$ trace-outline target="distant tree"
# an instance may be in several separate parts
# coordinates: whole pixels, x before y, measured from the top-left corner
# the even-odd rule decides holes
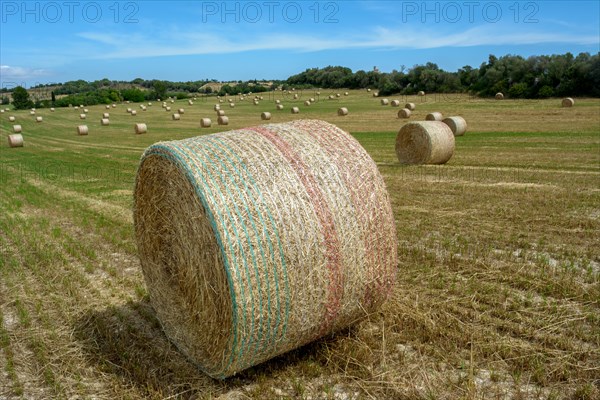
[[[158,80],[153,83],[153,87],[156,94],[156,98],[165,99],[166,99],[167,95],[167,85],[162,81],[158,81]]]
[[[27,109],[33,107],[33,102],[29,99],[29,94],[26,89],[21,86],[17,86],[13,91],[12,95],[13,99],[13,105],[15,109]]]
[[[51,101],[53,105],[56,101],[56,99],[54,91],[52,91],[51,94]]]

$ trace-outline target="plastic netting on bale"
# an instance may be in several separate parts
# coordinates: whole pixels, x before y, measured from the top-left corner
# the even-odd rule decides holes
[[[319,120],[299,120],[293,122],[265,125],[175,141],[157,143],[146,150],[141,160],[136,181],[134,205],[135,232],[142,266],[151,301],[166,334],[174,344],[206,373],[217,378],[224,378],[349,325],[378,309],[391,291],[397,267],[397,241],[393,213],[383,180],[373,160],[354,138],[334,125]]]

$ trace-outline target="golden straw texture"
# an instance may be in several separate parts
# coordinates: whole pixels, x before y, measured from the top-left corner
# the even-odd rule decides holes
[[[442,113],[438,112],[432,112],[428,114],[427,113],[425,120],[430,121],[442,121],[443,117]]]
[[[11,134],[9,135],[8,136],[8,143],[9,147],[13,148],[16,147],[23,147],[23,136],[20,134]]]
[[[397,242],[394,219],[385,185],[373,160],[352,136],[326,121],[298,120],[291,122],[260,126],[156,144],[146,149],[139,166],[134,195],[134,224],[140,259],[151,302],[167,336],[187,356],[211,377],[224,378],[349,325],[378,309],[391,291],[397,269]]]
[[[405,164],[444,164],[452,157],[455,146],[455,141],[453,133],[445,123],[438,121],[420,121],[409,123],[403,126],[400,130],[396,138],[395,150],[400,163]]]
[[[574,104],[574,99],[569,97],[562,99],[562,107],[572,107]]]
[[[467,124],[464,118],[460,116],[452,116],[443,119],[443,123],[449,126],[454,136],[462,136],[466,133],[467,129]]]

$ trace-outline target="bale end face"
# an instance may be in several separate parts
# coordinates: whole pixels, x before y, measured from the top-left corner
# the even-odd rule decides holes
[[[562,107],[573,107],[574,103],[574,99],[573,98],[567,97],[562,100]]]
[[[338,116],[344,116],[348,115],[348,109],[345,107],[340,107],[337,112]]]
[[[443,123],[445,123],[451,130],[454,136],[462,136],[466,133],[467,129],[467,124],[464,118],[459,116],[448,117],[443,119]]]
[[[136,123],[134,126],[134,130],[136,134],[143,134],[147,132],[147,125],[144,123]]]
[[[416,105],[414,103],[410,102],[405,104],[405,108],[409,109],[410,111],[414,111],[416,109]]]
[[[427,114],[425,120],[430,121],[442,121],[443,117],[442,113],[438,112],[434,112]]]
[[[412,113],[410,109],[406,108],[402,108],[404,109],[399,110],[397,115],[398,115],[399,118],[401,118],[405,119],[410,117]]]
[[[420,121],[406,124],[400,130],[396,138],[395,149],[397,157],[401,164],[444,164],[453,156],[455,145],[455,141],[453,133],[447,125],[439,121]]]
[[[8,146],[11,148],[22,147],[24,146],[24,142],[23,137],[21,134],[11,134],[9,135],[8,136]]]
[[[209,118],[202,118],[200,122],[200,124],[202,128],[206,128],[211,127],[212,123],[211,119]]]
[[[499,92],[497,94],[496,92],[495,98],[496,100],[500,100],[504,99],[504,97],[503,93]]]
[[[261,120],[270,120],[272,118],[271,113],[267,112],[262,112],[261,115]]]
[[[79,125],[77,128],[77,134],[80,135],[88,135],[89,131],[88,127],[85,125]]]

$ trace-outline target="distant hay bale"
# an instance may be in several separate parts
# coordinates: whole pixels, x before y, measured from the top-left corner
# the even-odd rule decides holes
[[[404,109],[400,109],[397,114],[398,116],[398,118],[403,118],[405,119],[410,117],[412,113],[408,108],[402,108]]]
[[[101,125],[104,126],[108,126],[110,122],[111,121],[107,118],[102,118],[101,121]]]
[[[311,104],[312,103],[308,100],[307,99],[304,103],[305,106],[310,106]]]
[[[8,145],[10,148],[23,147],[24,143],[23,136],[20,134],[12,134],[8,135]]]
[[[80,119],[85,120],[86,118],[86,114],[80,114],[79,117]]]
[[[337,115],[340,116],[344,116],[348,115],[348,109],[346,107],[342,107],[337,110]]]
[[[176,113],[172,114],[172,120],[180,120],[180,115],[181,114]]]
[[[400,101],[398,100],[392,100],[391,102],[391,106],[394,107],[399,107],[400,105]]]
[[[275,102],[276,104],[280,104],[281,103],[280,100],[276,100]]]
[[[5,113],[5,110],[4,109],[0,109],[0,113]]]
[[[231,103],[229,104],[230,108],[234,108],[235,107],[235,103]]]
[[[79,106],[74,106],[73,108],[74,110],[78,110],[79,108]]]
[[[105,108],[105,109],[109,109],[112,107],[110,105],[106,105]]]
[[[148,102],[147,105],[148,106],[152,106],[152,102]]]
[[[392,209],[383,179],[371,157],[351,135],[324,121],[302,120],[281,124],[271,124],[152,145],[144,152],[138,170],[134,192],[134,230],[149,300],[166,335],[178,349],[210,376],[222,379],[353,324],[376,312],[391,293],[397,270],[397,236]]]
[[[333,95],[329,95],[328,98],[330,100],[334,99],[334,96]]]
[[[344,92],[344,96],[348,96],[349,94],[349,92]]]
[[[79,125],[77,128],[77,134],[80,135],[88,135],[89,131],[87,125]]]
[[[281,110],[285,107],[281,104],[278,104],[276,107],[277,110]]]
[[[418,94],[418,96],[425,96],[425,92],[423,91],[419,91]]]
[[[9,122],[15,122],[16,120],[17,119],[13,116],[9,116]]]
[[[136,110],[132,110],[131,112],[131,116],[136,116],[137,115],[137,111]]]
[[[188,105],[192,105],[195,103],[191,100],[188,100]]]
[[[143,106],[141,107],[142,111],[146,111],[147,109],[147,107],[145,106]]]
[[[322,93],[319,91],[317,91],[316,94],[318,96]]]
[[[171,111],[171,107],[169,106],[168,105],[165,109],[166,112],[170,112]]]
[[[262,112],[261,115],[261,120],[271,120],[272,116],[270,112]]]
[[[138,134],[142,134],[147,132],[147,125],[144,123],[136,123],[134,126],[135,133]]]
[[[223,115],[218,117],[217,120],[218,125],[228,125],[229,123],[229,121],[228,117]]]
[[[211,127],[212,123],[211,119],[209,118],[202,118],[200,122],[201,122],[201,126],[202,128],[206,128]]]
[[[16,133],[20,133],[22,132],[22,128],[21,125],[13,125],[13,132]]]
[[[224,102],[223,99],[219,99],[219,103],[223,103]]]
[[[34,111],[30,111],[30,115],[32,115],[32,116],[36,114],[36,112]]]
[[[291,109],[291,113],[294,114],[298,114],[300,111],[298,107],[292,107]]]
[[[442,121],[443,117],[442,113],[438,112],[432,112],[427,114],[425,120],[430,121]]]
[[[453,116],[444,118],[442,122],[446,124],[451,130],[454,136],[462,136],[466,133],[467,129],[467,124],[464,118],[460,116]]]
[[[365,89],[368,91],[366,92],[371,92],[371,89],[369,88]]]
[[[54,112],[55,110],[54,106],[53,108],[52,106],[50,109],[51,112]]]
[[[408,103],[406,103],[404,108],[406,108],[410,110],[410,111],[414,111],[416,107],[416,105],[414,103],[410,102]]]
[[[389,104],[389,100],[385,98],[380,100],[381,105],[387,105]]]
[[[142,108],[142,111],[145,107],[145,105],[141,104],[139,106],[141,110]]]
[[[170,101],[171,104],[174,104],[175,101],[172,99]]]
[[[130,104],[130,101],[128,100],[127,99],[126,104]],[[82,105],[82,107],[83,107],[83,106]]]
[[[336,93],[336,97],[338,98],[341,97],[340,93]]]
[[[374,97],[378,97],[379,93],[378,95],[378,92],[373,92],[372,96]]]
[[[447,125],[439,121],[420,121],[416,122],[412,122],[402,126],[396,138],[395,147],[396,154],[401,164],[444,164],[453,156],[455,145],[455,140],[451,130]]]
[[[41,123],[43,120],[44,119],[40,116],[36,117],[36,122]]]
[[[130,108],[128,108],[126,109],[127,113],[131,113],[132,111],[132,109]]]
[[[312,104],[313,103],[315,102],[315,99],[311,97],[309,100]]]
[[[293,97],[294,99],[298,99],[298,94],[294,94]]]
[[[500,100],[504,99],[504,97],[503,93],[499,92],[497,94],[496,92],[495,98],[496,100]]]
[[[223,110],[217,110],[216,112],[217,116],[223,116],[225,115],[225,111]]]
[[[574,104],[574,99],[569,97],[562,99],[562,107],[572,107]]]
[[[110,114],[108,113],[103,113],[103,116],[101,117],[105,118],[109,118],[110,116]]]
[[[112,108],[116,108],[116,104],[112,104]]]
[[[89,113],[89,111],[86,107],[83,111],[85,114]]]
[[[259,101],[258,100],[254,100],[253,103],[255,106],[259,105]]]

